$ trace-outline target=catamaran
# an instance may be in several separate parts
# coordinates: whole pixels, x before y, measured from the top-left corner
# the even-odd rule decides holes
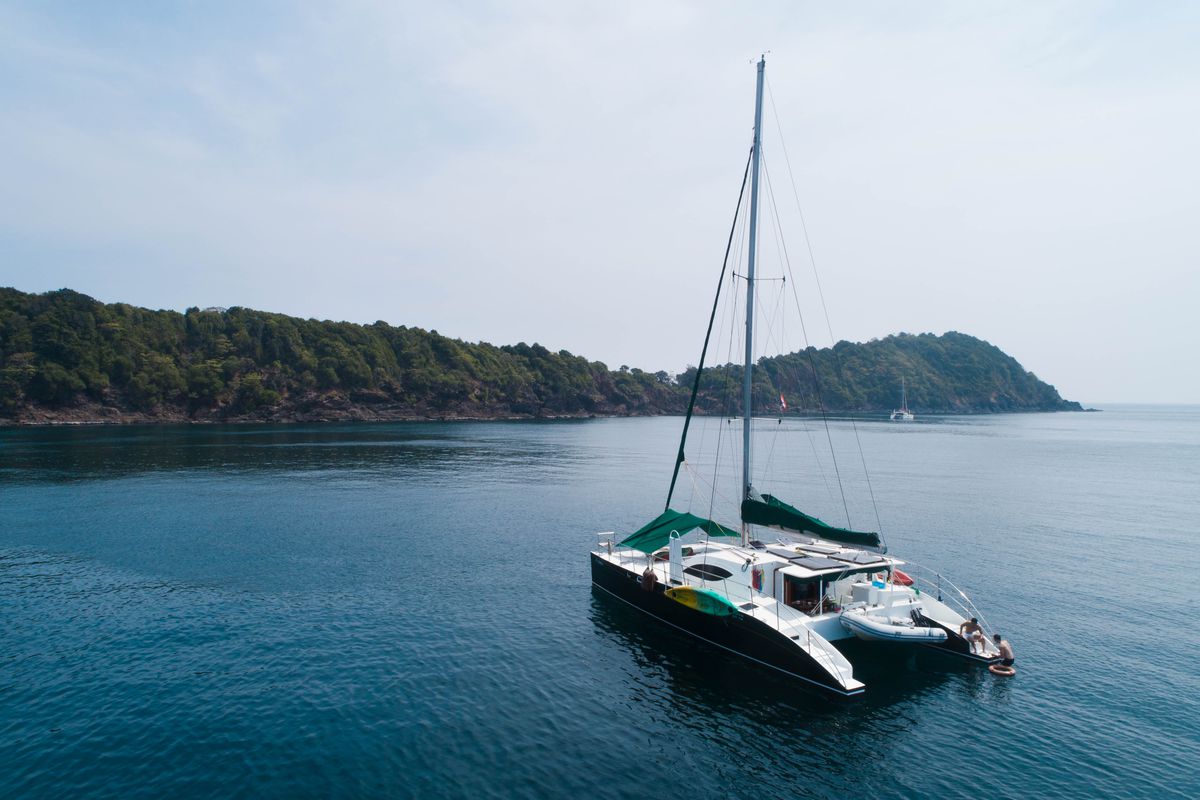
[[[661,622],[726,651],[840,695],[859,695],[867,688],[856,676],[844,644],[852,639],[875,643],[864,648],[931,647],[984,665],[999,661],[999,653],[987,638],[988,624],[968,596],[947,579],[888,554],[880,534],[829,524],[752,485],[752,457],[755,282],[765,58],[758,60],[753,142],[734,218],[737,227],[748,176],[750,187],[746,274],[734,276],[745,284],[745,359],[742,371],[741,404],[742,457],[739,496],[740,526],[726,525],[704,516],[671,508],[696,403],[718,306],[715,300],[685,420],[664,511],[632,534],[600,533],[597,548],[590,553],[592,583],[596,590],[631,606]],[[718,290],[725,280],[735,233],[731,230]]]

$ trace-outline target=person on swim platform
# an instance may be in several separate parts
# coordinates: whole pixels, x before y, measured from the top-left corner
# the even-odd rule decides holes
[[[978,622],[978,618],[972,617],[969,621],[963,622],[960,626],[959,631],[959,635],[966,639],[972,653],[974,653],[977,645],[980,652],[984,652],[984,633],[982,628]]]
[[[1001,657],[1001,666],[1012,668],[1015,661],[1014,652],[1009,642],[1001,637],[1000,633],[996,633],[993,638]]]

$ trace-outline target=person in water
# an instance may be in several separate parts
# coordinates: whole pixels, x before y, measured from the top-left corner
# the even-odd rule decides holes
[[[972,617],[970,620],[960,624],[959,635],[966,639],[969,645],[971,652],[974,653],[977,645],[981,653],[984,649],[984,633],[982,628],[978,622],[977,618]]]
[[[993,638],[1001,657],[1001,665],[1007,667],[1012,667],[1015,661],[1014,652],[1009,642],[1001,637],[1000,633],[996,633]]]

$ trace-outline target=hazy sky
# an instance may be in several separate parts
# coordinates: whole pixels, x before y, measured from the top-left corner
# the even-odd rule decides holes
[[[1199,402],[1200,208],[1200,4],[1138,2],[830,3],[506,2],[491,3],[128,3],[0,2],[0,283],[31,292],[69,287],[102,299],[159,308],[241,305],[305,316],[422,326],[469,340],[538,342],[609,363],[675,371],[696,360],[752,128],[754,56],[768,49],[768,74],[837,338],[860,341],[893,333],[957,330],[990,340],[1077,401]],[[772,118],[765,142],[777,198],[794,203]],[[787,234],[794,267],[808,270],[799,229]]]

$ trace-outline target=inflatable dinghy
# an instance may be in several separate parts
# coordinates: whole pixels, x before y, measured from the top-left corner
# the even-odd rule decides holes
[[[869,641],[882,641],[924,643],[932,643],[944,641],[948,638],[946,632],[939,628],[919,626],[906,618],[888,618],[864,615],[860,613],[844,612],[839,616],[842,626],[861,639]]]

